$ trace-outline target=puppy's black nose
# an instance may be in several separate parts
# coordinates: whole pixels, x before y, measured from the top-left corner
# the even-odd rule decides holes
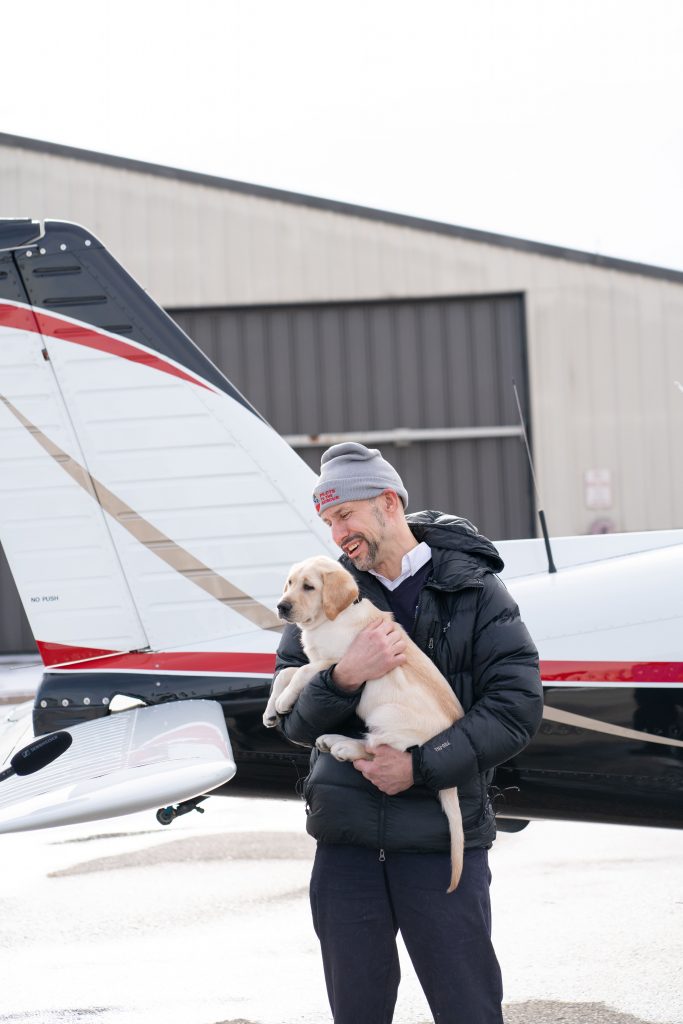
[[[286,619],[292,608],[292,603],[285,601],[281,601],[277,606],[278,614],[280,618]]]

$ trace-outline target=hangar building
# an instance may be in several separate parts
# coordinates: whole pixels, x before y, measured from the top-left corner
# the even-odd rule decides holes
[[[516,383],[534,457],[536,476],[552,534],[673,528],[683,519],[683,472],[677,442],[683,435],[683,395],[673,382],[683,380],[683,272],[646,265],[0,133],[0,216],[75,221],[89,228],[313,467],[327,444],[347,437],[380,446],[406,479],[413,508],[440,508],[467,516],[495,540],[536,533],[534,497],[512,381]],[[34,647],[5,562],[0,563],[0,653]]]

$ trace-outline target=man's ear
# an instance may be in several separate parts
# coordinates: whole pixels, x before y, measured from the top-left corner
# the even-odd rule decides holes
[[[359,596],[358,586],[350,573],[340,566],[334,566],[324,573],[322,579],[322,608],[327,620],[334,621],[341,612],[352,604]]]
[[[382,510],[389,513],[393,513],[400,509],[403,510],[403,504],[396,491],[388,489],[381,493],[381,506]]]

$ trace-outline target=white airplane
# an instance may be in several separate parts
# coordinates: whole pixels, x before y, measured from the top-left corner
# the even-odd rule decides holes
[[[304,755],[261,727],[281,626],[274,611],[290,563],[317,553],[339,556],[310,499],[314,474],[196,346],[127,274],[93,235],[73,223],[0,220],[0,536],[45,668],[35,702],[13,711],[0,738],[0,833],[87,820],[147,808],[162,808],[161,821],[189,809],[208,791],[221,791],[237,767],[288,772]],[[514,831],[536,816],[682,826],[683,689],[683,534],[682,530],[553,540],[557,574],[547,573],[543,540],[506,541],[497,545],[507,566],[503,575],[541,652],[546,702],[542,730],[523,754],[497,770],[499,825]],[[70,735],[69,741],[40,741],[53,733]]]

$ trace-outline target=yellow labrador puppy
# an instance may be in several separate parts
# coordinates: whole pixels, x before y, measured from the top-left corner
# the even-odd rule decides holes
[[[377,609],[367,598],[358,602],[359,592],[353,576],[333,559],[319,555],[293,566],[278,607],[280,617],[301,627],[303,648],[310,662],[298,668],[286,668],[277,674],[263,720],[269,728],[277,723],[276,713],[285,714],[293,707],[299,694],[315,674],[340,660],[360,631],[379,618],[394,620],[391,614]],[[406,635],[406,662],[379,679],[368,681],[363,689],[357,712],[369,730],[363,740],[332,734],[321,735],[315,743],[319,750],[330,753],[341,762],[370,757],[375,747],[385,744],[402,751],[431,739],[464,715],[463,709],[448,683],[433,663]],[[462,872],[464,839],[457,788],[440,790],[439,797],[450,827],[452,875],[448,893],[456,889]]]

